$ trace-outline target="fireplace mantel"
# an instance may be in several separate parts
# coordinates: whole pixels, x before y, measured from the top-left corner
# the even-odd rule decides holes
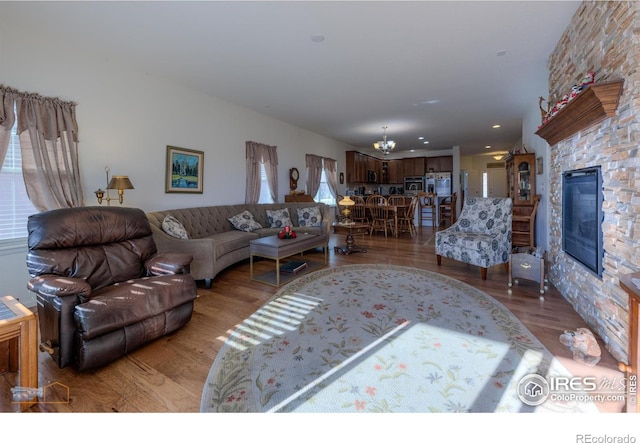
[[[554,145],[576,133],[597,123],[608,117],[615,115],[618,106],[624,80],[615,80],[617,81],[604,82],[590,85],[572,100],[553,117],[536,131],[537,135],[546,140],[550,145]]]

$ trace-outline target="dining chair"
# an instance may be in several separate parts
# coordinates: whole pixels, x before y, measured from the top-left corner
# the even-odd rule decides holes
[[[419,226],[423,226],[423,221],[430,217],[431,219],[431,226],[434,227],[436,226],[436,193],[419,192],[416,196],[418,200],[417,205],[417,209],[419,212]]]
[[[412,237],[416,235],[415,218],[415,214],[418,200],[417,196],[411,198],[407,209],[403,213],[401,217],[399,214],[398,221],[398,233],[405,232],[409,232]]]
[[[351,207],[351,220],[355,222],[369,224],[369,217],[367,212],[366,203],[365,199],[361,196],[357,195],[350,196],[355,203],[355,205]]]
[[[398,195],[392,195],[387,198],[389,205],[396,205],[401,206],[407,204],[407,200],[404,196]]]
[[[392,217],[390,217],[390,211],[387,199],[385,197],[378,195],[374,195],[367,198],[367,204],[366,206],[370,215],[370,236],[375,231],[383,231],[386,238],[390,230],[393,234],[393,225],[394,221]]]
[[[439,206],[439,216],[440,224],[447,223],[450,225],[454,224],[456,220],[456,214],[457,194],[458,193],[454,192],[451,197],[448,197],[441,202]]]

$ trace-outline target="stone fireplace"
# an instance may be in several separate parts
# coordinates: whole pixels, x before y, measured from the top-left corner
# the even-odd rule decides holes
[[[590,70],[596,71],[595,83],[619,80],[625,80],[615,115],[576,132],[549,146],[548,202],[550,281],[588,324],[604,341],[607,348],[616,359],[627,362],[628,332],[628,298],[619,281],[619,275],[640,271],[640,91],[640,33],[634,31],[640,28],[640,2],[582,2],[548,60],[550,101],[559,99]],[[567,209],[563,207],[563,172],[599,168],[601,175],[602,200],[599,206],[601,210],[602,258],[599,270],[593,271],[575,258],[576,253],[567,251],[563,242],[563,222]],[[598,230],[587,223],[579,226],[585,236]]]

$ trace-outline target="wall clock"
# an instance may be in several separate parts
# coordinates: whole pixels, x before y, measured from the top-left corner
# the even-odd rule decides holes
[[[289,170],[290,186],[290,190],[294,192],[297,188],[297,183],[299,178],[299,174],[298,169],[294,167]]]

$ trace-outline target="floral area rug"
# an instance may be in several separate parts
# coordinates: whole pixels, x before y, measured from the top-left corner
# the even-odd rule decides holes
[[[204,387],[201,403],[201,412],[565,412],[598,411],[592,402],[547,400],[536,406],[526,405],[518,396],[520,381],[525,375],[568,376],[568,372],[510,311],[490,296],[464,283],[436,273],[413,268],[384,265],[349,265],[310,273],[281,288],[269,302],[235,328],[216,357]]]

